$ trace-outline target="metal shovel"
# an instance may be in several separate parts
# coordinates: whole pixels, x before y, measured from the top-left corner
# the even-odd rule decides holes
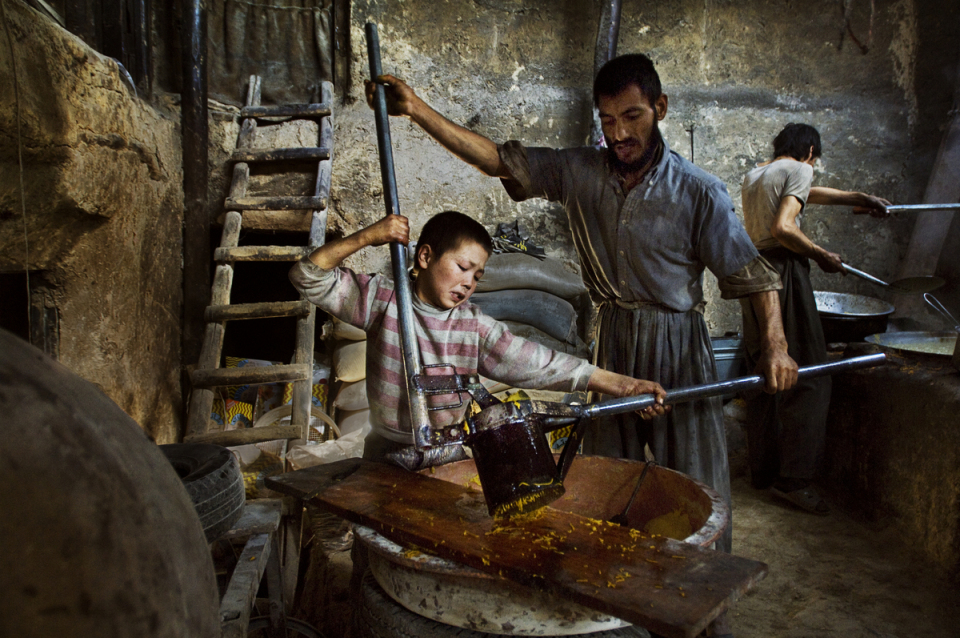
[[[865,272],[843,263],[842,266],[845,271],[862,278],[873,283],[887,288],[894,292],[904,294],[921,294],[931,292],[939,288],[945,284],[945,281],[941,278],[933,276],[926,276],[910,277],[901,279],[888,283]]]

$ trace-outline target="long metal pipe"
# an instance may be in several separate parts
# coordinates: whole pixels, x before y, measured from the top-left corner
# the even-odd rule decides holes
[[[207,22],[202,0],[183,0],[181,12],[182,27],[181,42],[182,70],[181,124],[184,203],[183,238],[183,334],[181,347],[183,361],[196,361],[200,354],[203,336],[203,312],[210,299],[211,277],[210,220],[207,207],[209,134],[208,123]]]
[[[889,213],[906,212],[918,212],[945,211],[951,211],[960,210],[960,203],[946,203],[944,204],[927,204],[905,205],[895,205],[887,206],[886,209]]]
[[[406,267],[407,261],[407,247],[399,242],[392,242],[390,246],[392,269],[397,297],[397,304],[403,361],[415,446],[419,449],[429,448],[433,445],[425,395],[417,389],[414,379],[421,372],[421,359],[415,331],[415,321],[412,305],[412,291]],[[382,182],[387,215],[400,215],[385,90],[378,83],[374,97],[374,108]],[[366,23],[365,29],[371,77],[374,81],[383,74],[377,28],[375,23]]]
[[[673,404],[761,388],[765,383],[764,376],[752,375],[746,377],[689,387],[668,391],[664,403]],[[827,363],[803,367],[798,370],[799,379],[807,379],[859,369],[877,366],[885,361],[886,355],[881,352]],[[583,415],[589,418],[619,414],[644,409],[655,404],[655,396],[646,394],[637,396],[613,399],[584,406]]]

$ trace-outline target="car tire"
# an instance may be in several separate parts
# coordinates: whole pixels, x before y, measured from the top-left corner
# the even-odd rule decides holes
[[[231,528],[242,513],[245,501],[245,489],[239,464],[233,454],[225,447],[210,444],[183,443],[158,446],[174,468],[191,498],[208,542],[215,541]]]

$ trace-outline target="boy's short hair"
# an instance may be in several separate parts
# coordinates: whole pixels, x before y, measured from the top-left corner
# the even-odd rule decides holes
[[[594,105],[598,107],[600,97],[616,96],[632,85],[636,85],[652,107],[662,94],[660,78],[650,58],[643,54],[636,53],[619,56],[607,62],[598,72],[594,82],[593,89]]]
[[[773,142],[774,152],[774,157],[789,156],[801,162],[809,157],[811,146],[813,149],[813,158],[820,158],[822,153],[820,133],[811,125],[800,123],[789,123],[776,137]]]
[[[422,230],[417,243],[417,251],[421,246],[429,245],[437,257],[460,246],[464,240],[471,240],[484,248],[488,255],[493,252],[493,246],[491,238],[486,229],[478,222],[465,214],[455,211],[444,211],[433,216],[425,225]]]

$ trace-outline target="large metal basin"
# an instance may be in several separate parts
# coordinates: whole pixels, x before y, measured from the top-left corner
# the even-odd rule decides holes
[[[510,635],[575,635],[627,626],[626,622],[475,569],[397,545],[367,527],[356,527],[356,539],[367,547],[371,570],[379,584],[394,600],[415,613],[451,625],[491,633]],[[693,532],[680,540],[703,546],[710,546],[728,525],[730,514],[725,503],[714,490],[684,474],[655,465],[648,473],[628,515],[629,526],[642,530],[653,519],[663,521],[665,515],[688,517]],[[564,483],[567,493],[550,507],[606,521],[623,510],[645,463],[604,457],[577,456]],[[462,485],[477,491],[477,498],[483,503],[473,461],[462,461],[423,472],[433,477]]]
[[[893,305],[876,298],[853,294],[818,291],[813,292],[826,342],[841,342],[862,341],[869,335],[886,331],[889,317],[896,309]]]

